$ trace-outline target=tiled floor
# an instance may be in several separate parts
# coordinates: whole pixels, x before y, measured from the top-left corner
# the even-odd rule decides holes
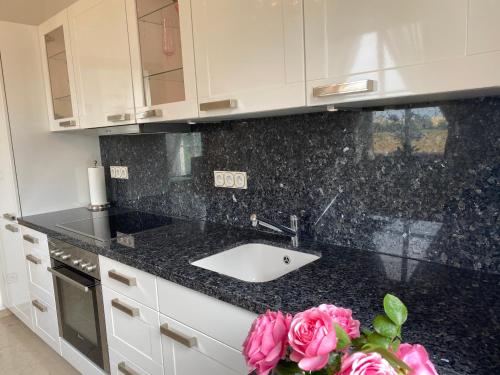
[[[0,319],[0,374],[17,375],[76,375],[80,374],[39,338],[20,321],[13,314]]]

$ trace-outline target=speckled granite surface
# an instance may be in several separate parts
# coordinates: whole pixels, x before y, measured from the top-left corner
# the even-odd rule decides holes
[[[318,242],[351,247],[500,274],[500,98],[496,97],[412,106],[389,110],[376,110],[351,113],[322,113],[197,125],[190,134],[100,137],[103,165],[128,165],[130,180],[108,180],[108,198],[119,205],[180,217],[200,218],[213,222],[245,226],[252,211],[285,224],[290,214],[299,215],[303,233]],[[221,189],[213,186],[213,170],[247,171],[249,177],[248,190]]]
[[[500,336],[500,276],[388,255],[336,246],[303,241],[298,250],[320,254],[322,258],[296,271],[268,283],[247,283],[192,266],[189,262],[243,243],[257,242],[289,247],[289,239],[249,229],[241,229],[208,222],[175,219],[167,226],[135,235],[135,249],[129,248],[113,242],[105,246],[88,239],[65,231],[54,225],[95,216],[83,208],[21,218],[20,223],[50,236],[111,258],[208,295],[258,313],[270,308],[293,313],[326,302],[352,308],[357,318],[368,323],[381,309],[382,297],[389,292],[398,295],[408,306],[410,313],[404,334],[407,341],[424,343],[441,373],[480,374],[500,374],[500,346],[497,341]]]

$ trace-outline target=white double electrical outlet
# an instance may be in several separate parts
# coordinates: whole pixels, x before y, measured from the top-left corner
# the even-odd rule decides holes
[[[129,177],[128,171],[128,167],[124,166],[110,166],[110,170],[111,178],[116,179],[128,179]]]
[[[214,171],[214,185],[217,187],[231,188],[238,189],[247,189],[247,176],[246,172],[228,171]]]

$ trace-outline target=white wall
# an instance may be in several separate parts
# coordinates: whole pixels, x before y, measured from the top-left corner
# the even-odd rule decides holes
[[[49,130],[37,27],[0,21],[0,52],[2,56],[4,78],[11,129],[22,215],[25,216],[40,213],[83,206],[89,203],[87,173],[87,167],[91,165],[93,159],[100,161],[98,137],[71,133],[51,133]]]

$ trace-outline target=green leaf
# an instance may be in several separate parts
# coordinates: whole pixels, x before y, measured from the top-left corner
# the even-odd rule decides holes
[[[361,333],[366,336],[369,336],[372,332],[372,331],[364,327],[361,328]]]
[[[398,326],[401,326],[407,319],[407,313],[408,315],[407,309],[400,299],[395,296],[387,293],[383,300],[383,304],[386,315]]]
[[[331,353],[329,359],[328,364],[326,367],[327,375],[334,375],[338,373],[340,371],[341,367],[341,355],[338,353]]]
[[[395,323],[394,325],[393,321],[386,316],[380,315],[379,315],[374,319],[373,324],[374,328],[377,333],[385,337],[392,339],[396,337],[398,333],[398,328],[399,328]]]
[[[353,339],[351,343],[355,348],[361,348],[365,343],[366,345],[367,341],[366,337],[362,336],[359,337],[354,339]]]
[[[273,373],[277,375],[302,375],[305,373],[298,367],[297,363],[290,361],[281,360],[274,369]]]
[[[335,323],[334,323],[337,339],[338,340],[336,349],[340,350],[344,349],[350,345],[351,341],[348,335],[345,331],[339,324]]]
[[[397,339],[392,342],[391,347],[393,352],[397,352],[398,348],[399,350],[399,344],[400,346],[401,342],[399,339]]]
[[[402,369],[404,373],[411,371],[411,369],[406,363],[401,360],[393,353],[386,349],[378,347],[374,348],[368,351],[370,352],[376,352],[378,353],[388,361],[391,365],[393,367],[396,369]]]
[[[374,332],[367,337],[368,343],[377,346],[384,348],[388,348],[391,342],[392,341],[388,338],[383,336],[375,332]]]

